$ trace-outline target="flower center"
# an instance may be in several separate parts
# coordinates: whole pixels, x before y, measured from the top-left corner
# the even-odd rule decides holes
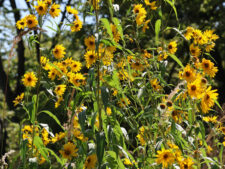
[[[192,85],[191,88],[192,91],[195,91],[196,90],[196,86],[194,85]]]
[[[41,11],[44,9],[41,5],[39,8],[40,12]]]
[[[34,22],[32,20],[28,20],[28,24],[30,25]]]
[[[192,74],[191,73],[187,71],[188,72],[185,72],[186,77],[188,77]]]
[[[28,77],[27,81],[28,80],[30,83],[32,81],[31,77]]]

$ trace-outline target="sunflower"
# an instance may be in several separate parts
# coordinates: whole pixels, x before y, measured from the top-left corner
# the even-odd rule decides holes
[[[124,164],[128,166],[132,166],[134,164],[127,158],[124,159]]]
[[[76,73],[75,75],[74,73],[70,79],[70,82],[76,86],[78,87],[85,82],[85,77],[80,73]]]
[[[197,46],[196,46],[192,43],[190,46],[190,52],[192,56],[198,57],[201,53],[201,49]]]
[[[185,81],[190,82],[194,81],[196,76],[195,69],[194,69],[189,65],[187,65],[184,69],[182,73],[181,74],[181,78],[187,80]]]
[[[49,11],[50,15],[54,18],[59,16],[61,11],[60,9],[60,5],[59,4],[55,4],[55,2],[51,7]]]
[[[26,19],[27,18],[24,18],[22,19],[18,21],[17,21],[16,25],[18,29],[23,29],[27,26]]]
[[[114,55],[108,50],[106,50],[108,49],[104,50],[104,52],[102,52],[101,56],[102,54],[102,61],[105,66],[108,66],[112,63]]]
[[[192,37],[194,28],[193,28],[189,26],[189,27],[186,28],[186,33],[184,35],[187,40],[190,40]]]
[[[75,20],[72,25],[71,28],[71,32],[77,32],[81,30],[82,26],[82,21],[78,20]]]
[[[180,162],[179,166],[180,164],[180,169],[193,169],[193,167],[191,167],[195,164],[194,163],[191,158],[189,158],[189,157],[184,159]]]
[[[192,97],[190,98],[198,98],[199,99],[201,97],[202,89],[200,85],[200,84],[199,80],[196,80],[194,81],[190,83],[189,82],[187,86],[188,90],[188,94]]]
[[[54,80],[56,76],[58,73],[58,71],[54,68],[51,67],[49,72],[48,73],[48,77],[52,80]]]
[[[24,97],[24,93],[21,93],[21,94],[17,96],[13,102],[14,104],[14,106],[16,106],[20,103],[21,103]]]
[[[40,16],[41,14],[41,16],[46,14],[48,7],[47,9],[47,4],[45,2],[41,1],[38,0],[38,4],[39,5],[35,6],[34,7],[38,13]]]
[[[81,66],[82,64],[78,61],[72,61],[72,63],[70,65],[71,71],[76,73],[77,72],[81,70]]]
[[[153,90],[157,91],[161,89],[162,88],[159,83],[157,79],[154,79],[150,81],[151,87],[152,85]]]
[[[87,49],[91,50],[95,50],[95,37],[93,36],[89,36],[91,37],[85,38],[85,44],[87,48]]]
[[[69,142],[63,146],[63,150],[58,151],[60,152],[60,153],[63,157],[64,158],[71,160],[72,157],[75,157],[79,154],[75,153],[79,150],[75,148],[77,147],[73,144],[74,143]]]
[[[91,50],[90,50],[86,52],[84,56],[86,61],[86,67],[89,68],[90,68],[91,65],[95,63],[97,59],[97,55],[95,51]]]
[[[143,7],[142,8],[142,4],[138,4],[134,6],[133,11],[135,15],[141,14],[146,12],[145,11]]]
[[[87,169],[94,169],[97,162],[97,158],[96,154],[91,154],[93,155],[88,156],[85,161],[84,167]]]
[[[210,77],[214,77],[218,70],[218,68],[214,66],[214,63],[209,60],[208,60],[204,58],[203,59],[201,64],[202,70],[203,68],[204,73],[208,74]]]
[[[144,26],[143,26],[142,30],[145,34],[147,28],[148,30],[149,28],[148,23],[152,20],[148,20],[144,22]]]
[[[172,117],[175,122],[178,123],[176,122],[180,123],[182,119],[181,115],[182,113],[182,111],[178,110],[173,110],[171,114]]]
[[[168,44],[168,49],[169,53],[174,54],[177,50],[177,45],[176,41],[173,41]]]
[[[211,85],[203,94],[203,96],[201,102],[201,106],[203,113],[207,113],[210,109],[210,108],[214,106],[215,99],[216,101],[218,96],[217,90],[211,90]]]
[[[144,69],[144,65],[140,63],[141,62],[137,60],[131,64],[131,67],[137,71],[140,70],[138,71],[143,71]]]
[[[64,93],[66,89],[66,85],[60,85],[56,86],[56,87],[54,91],[55,92],[57,96],[62,96]]]
[[[29,15],[25,17],[26,19],[26,25],[29,27],[27,28],[32,28],[37,26],[38,24],[38,20],[37,22],[36,16],[31,14],[32,15]]]
[[[43,69],[48,70],[49,68],[49,63],[48,65],[49,59],[45,58],[47,57],[41,56],[40,61],[40,63]]]
[[[70,7],[72,6],[68,6],[67,5],[66,10],[69,14],[78,15],[79,12],[75,9],[73,8]]]
[[[116,26],[113,24],[111,24],[111,28],[113,36],[113,38],[115,42],[119,42],[120,38],[120,34],[117,30]]]
[[[65,53],[66,55],[65,48],[63,45],[56,45],[52,52],[54,56],[56,59],[60,59],[64,58]]]
[[[43,2],[44,2],[48,5],[46,6],[50,6],[52,2],[52,0],[43,0]]]
[[[141,25],[145,20],[147,12],[146,12],[145,8],[142,7],[142,4],[138,4],[134,6],[133,11],[136,16],[136,21],[137,25]]]
[[[162,164],[163,168],[167,168],[169,166],[174,162],[174,157],[175,159],[174,155],[170,149],[168,150],[162,149],[162,151],[157,151],[157,153],[156,158],[157,156],[156,163],[158,164]]]
[[[24,86],[29,87],[35,87],[36,84],[38,79],[37,78],[34,73],[35,72],[29,72],[25,74],[22,80],[24,85]]]
[[[208,122],[217,123],[217,116],[211,116],[213,117],[205,116],[207,117],[203,117],[203,121]]]
[[[121,98],[119,102],[118,103],[121,108],[123,108],[130,104],[130,103],[129,99],[125,97],[126,98]]]

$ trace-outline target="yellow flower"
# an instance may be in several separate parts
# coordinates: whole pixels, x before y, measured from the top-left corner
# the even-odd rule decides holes
[[[152,85],[153,90],[158,91],[162,88],[159,83],[157,79],[154,79],[150,81],[151,87]]]
[[[63,95],[66,89],[66,85],[60,85],[56,86],[56,87],[54,91],[56,94],[56,95],[61,96]]]
[[[61,11],[60,9],[60,5],[59,4],[55,4],[55,2],[51,7],[49,11],[50,15],[54,18],[59,16]]]
[[[29,15],[25,17],[26,19],[26,25],[29,27],[27,28],[32,28],[37,26],[38,24],[38,20],[37,22],[36,16],[31,14],[32,15]]]
[[[214,63],[209,60],[208,60],[204,58],[203,59],[201,64],[202,70],[203,68],[204,73],[208,74],[210,77],[214,77],[218,70],[218,68],[214,66]]]
[[[211,116],[213,117],[206,116],[208,117],[203,117],[203,121],[208,122],[217,123],[217,116]]]
[[[25,74],[22,80],[24,85],[24,86],[29,87],[35,87],[36,84],[38,79],[37,78],[34,73],[35,72],[29,72]]]
[[[76,20],[72,23],[74,24],[71,26],[71,32],[77,32],[81,30],[82,26],[82,21],[78,20]]]
[[[113,60],[113,56],[114,58],[113,54],[108,50],[106,49],[101,53],[102,57],[102,61],[104,65],[109,66]]]
[[[168,49],[169,53],[174,54],[177,50],[177,45],[176,41],[173,41],[168,44]]]
[[[22,93],[16,97],[13,102],[14,104],[14,106],[16,106],[20,103],[21,103],[24,97],[24,93]]]
[[[97,162],[97,158],[96,154],[91,154],[93,155],[88,156],[85,161],[84,167],[87,169],[94,169]]]
[[[215,99],[216,101],[218,96],[218,93],[215,92],[218,90],[211,90],[211,85],[203,94],[201,102],[201,106],[203,113],[207,113],[210,109],[210,108],[214,106]]]
[[[187,40],[190,40],[192,37],[194,28],[190,27],[187,27],[186,29],[186,33],[184,35]]]
[[[198,57],[201,53],[201,49],[197,46],[196,46],[192,43],[190,46],[190,52],[192,56]]]
[[[148,23],[152,20],[148,20],[144,22],[144,25],[142,30],[145,34],[147,28],[148,30],[149,28]]]
[[[41,56],[40,61],[41,65],[43,69],[48,70],[49,69],[49,65],[48,67],[49,63],[48,65],[49,59],[45,58],[47,57]]]
[[[54,80],[56,76],[58,73],[58,71],[54,68],[50,67],[50,71],[48,73],[48,77],[52,80]]]
[[[149,2],[149,0],[145,0],[145,4],[151,7],[152,10],[156,10],[157,9],[156,2],[157,1]]]
[[[52,1],[53,0],[43,0],[43,2],[45,2],[49,7],[51,5]]]
[[[109,107],[107,107],[106,110],[108,116],[110,116],[112,113],[111,108]]]
[[[130,104],[130,102],[128,98],[121,98],[119,102],[118,103],[121,108],[123,108]]]
[[[75,73],[77,74],[73,74],[70,80],[70,82],[74,85],[78,87],[85,82],[85,77],[80,73]]]
[[[116,26],[112,24],[111,23],[111,28],[113,36],[113,38],[115,42],[119,42],[120,38],[120,34],[117,30]]]
[[[144,70],[144,65],[142,64],[137,60],[131,64],[131,66],[134,70],[139,71],[137,70],[142,71]]]
[[[27,18],[24,18],[22,19],[18,21],[17,21],[16,25],[18,29],[23,29],[27,26],[26,19]]]
[[[124,164],[130,166],[132,166],[133,165],[131,161],[127,158],[124,159]]]
[[[185,81],[190,82],[194,81],[196,76],[195,69],[194,69],[189,65],[187,65],[184,69],[182,73],[181,74],[181,78],[187,80]]]
[[[71,6],[67,6],[66,9],[69,14],[78,15],[79,12],[75,9],[71,8]]]
[[[60,153],[63,157],[64,158],[71,160],[72,157],[75,157],[79,154],[75,153],[79,150],[75,148],[77,147],[73,144],[74,143],[69,142],[63,146],[63,150],[58,151],[60,152]]]
[[[54,56],[56,59],[60,59],[64,58],[65,53],[66,55],[65,48],[63,45],[56,45],[52,52]]]
[[[72,61],[72,64],[71,62],[70,66],[72,72],[77,72],[81,70],[81,63],[78,61]]]
[[[188,83],[187,87],[188,89],[188,93],[191,97],[192,98],[198,98],[199,99],[201,97],[202,89],[200,85],[200,84],[199,80],[195,80],[194,82]]]
[[[168,150],[162,149],[162,151],[157,151],[157,153],[156,158],[157,156],[156,163],[158,164],[162,164],[163,168],[167,168],[169,166],[173,164],[175,156],[174,158],[174,155],[170,149]]]
[[[195,164],[194,163],[190,157],[184,159],[180,162],[179,166],[180,164],[180,169],[193,169],[193,167],[191,167]]]
[[[91,37],[85,38],[85,44],[87,48],[87,49],[91,50],[95,50],[95,37],[93,36],[89,36]]]
[[[34,7],[40,16],[41,15],[45,15],[47,11],[48,7],[47,9],[47,4],[45,2],[41,1],[38,0],[38,6],[34,6]]]
[[[136,21],[137,25],[141,25],[145,20],[147,12],[146,12],[145,8],[142,7],[142,4],[137,4],[136,6],[135,4],[133,11],[136,16]]]
[[[55,108],[58,108],[60,105],[61,101],[63,101],[63,97],[59,96],[61,97],[58,97],[58,99],[55,103]]]
[[[90,66],[96,62],[97,58],[97,53],[96,55],[95,51],[91,50],[89,51],[87,51],[84,56],[86,61],[86,67],[89,68],[90,68]]]

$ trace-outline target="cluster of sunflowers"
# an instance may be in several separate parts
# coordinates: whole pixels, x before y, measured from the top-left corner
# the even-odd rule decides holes
[[[205,134],[199,134],[199,128],[203,126],[203,121],[217,126],[218,132],[225,134],[225,128],[216,116],[205,116],[214,106],[218,97],[217,90],[212,89],[212,80],[218,70],[212,61],[206,58],[215,46],[215,42],[219,37],[211,30],[202,31],[189,26],[180,34],[189,44],[190,62],[184,67],[175,55],[179,48],[178,40],[174,39],[151,48],[141,47],[137,36],[132,40],[129,30],[125,36],[119,19],[113,18],[112,24],[104,17],[103,24],[97,23],[97,29],[104,32],[100,35],[89,35],[84,40],[85,50],[81,59],[84,63],[69,57],[63,44],[57,44],[51,52],[50,56],[40,56],[40,70],[37,75],[33,72],[27,72],[22,79],[24,86],[31,88],[42,84],[41,79],[51,80],[50,87],[55,100],[55,109],[62,107],[67,111],[68,120],[63,124],[63,132],[52,134],[48,127],[40,125],[35,119],[31,125],[25,125],[22,130],[23,140],[27,140],[30,155],[38,159],[39,164],[43,164],[52,151],[48,151],[47,155],[41,150],[50,145],[57,145],[57,152],[54,156],[60,155],[64,161],[59,161],[69,168],[73,165],[90,169],[95,168],[97,165],[112,168],[118,164],[121,168],[165,168],[178,167],[182,169],[192,169],[200,166],[205,157],[213,150],[205,140]],[[151,20],[147,19],[150,12],[154,12],[160,6],[160,2],[145,0],[145,4],[136,4],[132,5],[133,12],[130,17],[136,16],[135,31],[141,29],[144,34],[149,28]],[[177,78],[182,80],[170,94],[164,94],[164,87],[171,88],[163,79],[164,74],[162,70],[167,68],[168,56],[174,59],[182,67]],[[49,13],[53,18],[60,15],[60,5],[54,3],[50,0],[40,0],[31,2],[38,15],[43,16]],[[78,10],[67,5],[68,21],[72,15],[71,31],[76,32],[82,30],[82,23],[78,16]],[[36,17],[32,13],[16,23],[18,29],[24,29],[27,25],[29,29],[39,26]],[[97,18],[100,7],[100,0],[90,0]],[[25,109],[24,98],[24,92],[15,98],[14,105],[21,104]],[[82,102],[76,105],[74,100],[80,101],[74,97],[74,90],[78,96],[82,97],[89,92],[90,99],[82,98]],[[131,42],[137,49],[126,49],[126,44]],[[38,148],[35,139],[39,138],[43,146]],[[47,112],[50,116],[60,123],[56,116]],[[82,69],[82,65],[86,65],[88,73]]]

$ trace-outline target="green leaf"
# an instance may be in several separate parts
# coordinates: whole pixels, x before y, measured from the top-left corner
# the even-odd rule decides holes
[[[159,34],[161,26],[161,19],[158,19],[155,24],[155,38],[156,44],[158,44]]]
[[[96,137],[97,143],[97,147],[96,151],[99,165],[100,167],[101,165],[104,153],[105,147],[105,137],[104,132],[99,132],[101,133],[97,133]]]
[[[86,112],[86,110],[83,111],[78,114],[78,120],[82,130],[83,133],[85,129]]]
[[[113,35],[112,32],[109,21],[107,20],[109,19],[103,18],[102,17],[101,21],[103,25],[103,26],[107,31],[107,32],[109,35],[111,39],[113,39]]]
[[[51,118],[52,116],[52,120],[53,118],[59,126],[64,130],[64,128],[61,124],[61,123],[58,119],[54,114],[47,110],[43,110],[39,113],[43,113],[41,112],[48,114]]]
[[[217,100],[214,100],[216,104],[220,109],[222,112],[223,110],[221,106]]]
[[[62,166],[65,164],[63,162],[54,151],[50,149],[45,147],[45,148],[42,149],[49,151],[47,152],[49,152],[56,158],[57,162],[59,162],[61,165]]]
[[[184,68],[183,64],[182,63],[175,55],[168,53],[169,56],[175,61],[183,68]]]
[[[42,140],[39,136],[34,136],[34,144],[37,148],[37,149],[40,153],[45,159],[47,161],[49,161],[48,156],[48,154],[46,150],[44,149],[45,147]]]
[[[176,17],[176,20],[179,21],[178,18],[177,12],[176,8],[174,4],[174,0],[172,2],[169,0],[165,0],[166,2],[170,4],[170,5],[173,9]]]
[[[107,108],[109,101],[109,96],[108,87],[107,89],[104,85],[103,87],[102,85],[101,90],[102,101],[105,107],[105,110]]]

